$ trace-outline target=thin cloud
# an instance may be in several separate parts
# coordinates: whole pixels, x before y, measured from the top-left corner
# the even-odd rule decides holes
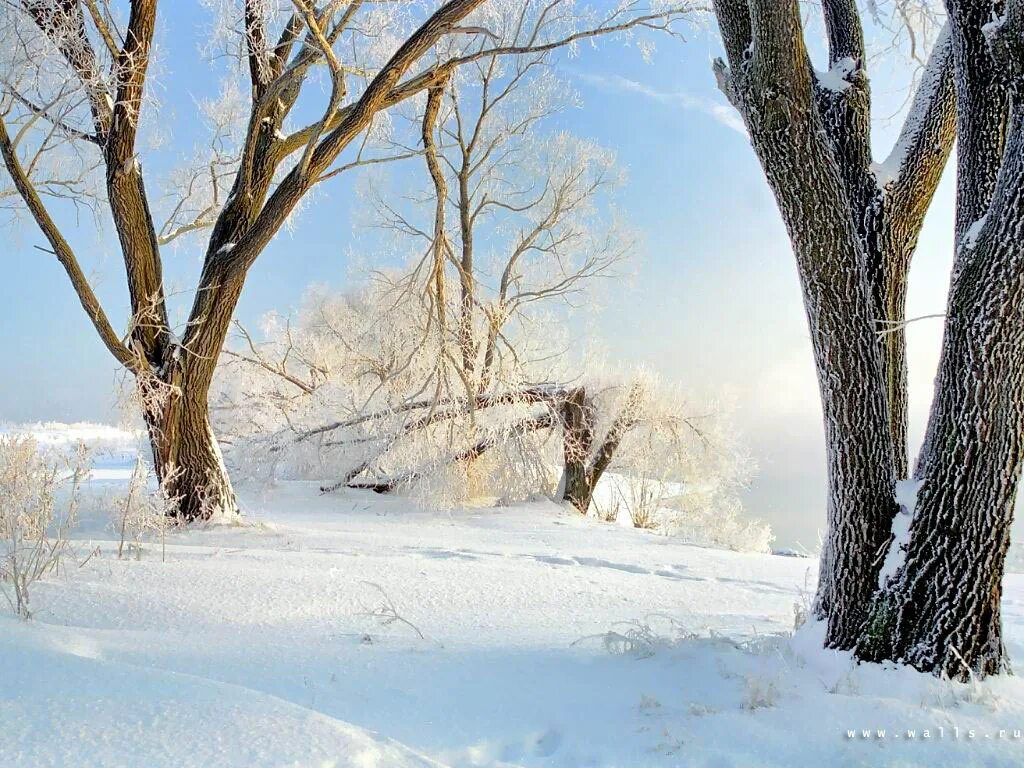
[[[742,135],[747,136],[745,125],[732,108],[712,101],[696,97],[681,91],[663,91],[633,80],[617,75],[598,75],[582,72],[577,74],[581,80],[608,91],[635,93],[658,103],[670,106],[677,106],[689,111],[696,111],[710,117],[724,126]]]

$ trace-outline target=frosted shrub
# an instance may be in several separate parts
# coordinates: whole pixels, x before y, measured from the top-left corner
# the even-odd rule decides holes
[[[698,639],[698,635],[682,623],[671,616],[656,613],[649,614],[642,619],[617,622],[614,628],[599,634],[582,637],[573,642],[573,646],[594,641],[599,641],[604,650],[613,655],[627,655],[639,659],[652,657],[661,650],[672,648]]]
[[[163,560],[165,558],[165,535],[174,520],[173,514],[177,504],[177,499],[169,495],[166,489],[173,486],[174,472],[169,473],[163,484],[151,493],[148,487],[150,472],[141,457],[136,460],[126,493],[115,501],[112,507],[114,515],[113,525],[119,534],[118,559],[134,554],[137,559],[141,557],[143,540],[149,536],[160,537]]]
[[[703,403],[697,406],[676,387],[666,386],[654,376],[641,370],[628,377],[623,375],[591,380],[587,385],[594,414],[593,434],[615,436],[614,456],[594,490],[592,512],[616,508],[627,512],[635,528],[659,530],[704,545],[743,551],[767,552],[773,536],[768,526],[758,521],[744,518],[740,495],[753,471],[753,464],[742,448],[730,420],[728,408],[715,403]],[[600,456],[603,448],[593,452]]]
[[[619,515],[622,509],[622,504],[616,497],[603,503],[595,499],[592,502],[592,508],[597,518],[603,522],[614,523],[618,521]]]
[[[0,586],[15,613],[22,619],[31,618],[30,593],[33,583],[58,570],[69,543],[68,534],[76,522],[81,484],[87,473],[85,449],[80,446],[74,456],[49,459],[40,453],[36,441],[30,437],[11,435],[0,436],[0,555]]]
[[[670,489],[672,485],[663,480],[644,475],[632,476],[624,475],[621,482],[617,483],[617,490],[635,528],[646,529],[655,529],[661,524],[662,518],[663,502],[671,493]]]
[[[656,527],[658,521],[657,514],[662,496],[662,483],[645,478],[632,486],[634,492],[629,509],[634,528],[651,529]]]
[[[271,316],[264,325],[264,340],[257,342],[241,329],[243,345],[224,354],[216,382],[213,410],[217,432],[229,442],[225,455],[238,474],[270,483],[276,479],[319,479],[327,488],[384,483],[429,508],[442,509],[479,497],[517,500],[555,489],[559,446],[551,406],[529,395],[551,371],[527,369],[521,361],[541,353],[520,349],[518,358],[496,361],[486,388],[467,393],[466,385],[441,350],[437,339],[425,326],[418,295],[400,291],[400,277],[379,276],[378,281],[355,293],[336,295],[311,294],[294,322]]]
[[[746,519],[742,517],[742,505],[739,499],[713,489],[697,489],[690,493],[684,493],[671,500],[663,523],[666,534],[678,536],[698,544],[739,551],[767,553],[774,538],[769,525],[756,519]]]
[[[497,364],[487,388],[470,394],[424,321],[419,294],[400,290],[401,279],[384,276],[356,293],[337,295],[311,294],[295,321],[270,317],[259,343],[243,330],[239,352],[227,352],[218,372],[214,411],[218,432],[228,440],[228,460],[245,475],[271,482],[275,479],[316,479],[327,492],[349,486],[404,494],[423,507],[446,510],[478,498],[514,502],[541,495],[560,496],[559,479],[568,481],[566,444],[572,434],[581,445],[574,477],[588,479],[577,507],[610,521],[628,516],[635,528],[658,529],[710,546],[766,551],[771,535],[767,526],[743,520],[738,495],[753,470],[728,417],[728,406],[696,401],[644,371],[598,371],[586,375],[527,364],[546,357],[539,347]],[[553,380],[577,381],[573,386],[534,383]],[[545,328],[539,327],[528,338],[545,338]],[[567,419],[574,413],[580,417],[570,428]]]
[[[745,686],[742,703],[743,708],[751,711],[763,708],[770,708],[776,706],[779,698],[779,692],[775,683],[770,680],[766,680],[755,677],[748,677],[745,682]]]
[[[591,504],[591,510],[600,520],[615,521],[623,513],[628,517],[632,526],[639,529],[654,530],[661,525],[664,511],[663,506],[665,499],[671,496],[679,484],[666,482],[647,473],[639,471],[635,472],[626,470],[605,475],[595,490],[595,494]]]

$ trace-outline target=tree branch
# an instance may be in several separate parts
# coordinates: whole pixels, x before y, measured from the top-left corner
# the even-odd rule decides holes
[[[132,371],[139,371],[140,362],[121,340],[113,329],[96,296],[83,273],[71,248],[48,213],[40,197],[18,160],[4,120],[0,118],[0,149],[6,168],[23,200],[49,243],[54,253],[64,268],[81,303],[105,346],[120,363]]]
[[[261,5],[257,0],[245,0],[243,13],[245,30],[245,42],[254,101],[261,96],[269,81],[271,71],[266,48],[266,28]]]
[[[734,73],[739,71],[743,66],[750,51],[753,41],[753,37],[748,0],[714,0],[713,5],[726,52],[729,66]]]
[[[108,25],[95,0],[83,0],[84,4],[88,10],[93,21],[93,23],[113,60],[116,60],[120,52],[120,48],[113,35],[111,27]]]
[[[137,317],[144,315],[152,316],[153,322],[136,326],[135,333],[151,362],[158,362],[169,335],[158,240],[135,148],[145,83],[156,19],[156,0],[132,0],[125,44],[118,59],[119,82],[112,120],[106,142],[107,188],[112,217],[117,230],[126,267],[133,314]]]
[[[84,18],[79,3],[72,0],[60,0],[54,3],[41,3],[22,0],[22,7],[41,31],[60,52],[81,83],[89,100],[97,135],[104,140],[111,123],[113,107],[111,96],[98,69],[95,52],[86,34]]]
[[[989,53],[985,30],[991,29],[993,5],[989,3],[970,2],[966,0],[946,0],[955,68],[957,103],[958,183],[956,232],[958,240],[988,210],[1003,154],[1009,113],[1009,91],[999,66]]]
[[[953,46],[947,25],[937,40],[898,139],[890,155],[876,170],[880,185],[885,189],[890,175],[894,175],[888,194],[893,206],[908,213],[917,230],[928,208],[944,169],[956,136],[956,98],[953,67]]]
[[[853,59],[859,66],[863,66],[865,61],[865,51],[863,31],[855,0],[823,0],[822,6],[829,43],[829,54],[830,66],[845,58]]]
[[[647,14],[616,24],[610,24],[568,35],[558,40],[542,44],[496,46],[479,50],[469,54],[454,57],[419,73],[396,87],[382,99],[382,109],[389,108],[446,79],[455,67],[492,57],[546,52],[569,46],[582,40],[642,27],[662,28],[689,10],[690,6],[680,5],[657,13]],[[316,127],[311,125],[287,137],[277,148],[284,157],[303,147]],[[335,115],[328,123],[328,129],[334,129],[347,119],[355,105],[350,105],[337,111]]]

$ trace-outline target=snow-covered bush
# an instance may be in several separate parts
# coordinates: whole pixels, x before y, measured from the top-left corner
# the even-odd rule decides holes
[[[778,703],[779,691],[774,681],[751,676],[746,678],[742,703],[743,708],[751,711],[762,708],[772,708]]]
[[[675,618],[664,614],[653,613],[643,618],[617,622],[613,628],[603,633],[581,637],[571,644],[576,645],[599,642],[605,651],[613,655],[623,655],[641,659],[652,657],[660,651],[673,648],[700,639],[698,634]]]
[[[744,517],[740,495],[750,478],[754,468],[729,417],[730,409],[721,403],[699,403],[677,388],[642,370],[628,379],[622,376],[589,382],[595,415],[593,432],[607,436],[597,454],[605,450],[610,434],[617,440],[605,473],[597,479],[590,509],[600,516],[602,509],[625,512],[634,527],[659,530],[703,545],[745,551],[767,552],[773,537],[769,525]]]
[[[480,494],[512,499],[534,494],[557,483],[556,451],[542,449],[550,440],[552,420],[549,392],[531,382],[548,371],[503,360],[493,366],[490,388],[472,396],[426,326],[418,295],[401,290],[400,278],[379,279],[357,292],[337,296],[312,292],[294,321],[269,317],[259,341],[240,328],[237,344],[224,355],[215,385],[214,416],[217,432],[224,437],[226,457],[241,475],[266,481],[291,478],[318,479],[328,486],[337,483],[388,484],[439,508]],[[534,356],[528,344],[520,361]]]
[[[33,584],[58,569],[69,543],[68,535],[76,521],[81,483],[87,472],[85,449],[80,445],[73,457],[46,456],[32,437],[23,435],[0,435],[0,556],[0,586],[11,607],[21,619],[31,618],[30,593]]]
[[[683,493],[668,501],[662,523],[667,534],[678,536],[703,545],[732,550],[765,553],[769,553],[774,536],[769,525],[759,520],[744,517],[742,503],[732,492],[721,489],[706,489],[698,487],[690,493]]]

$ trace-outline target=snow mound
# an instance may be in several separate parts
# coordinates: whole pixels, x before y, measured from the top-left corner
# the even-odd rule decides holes
[[[145,668],[104,659],[100,648],[69,631],[43,625],[24,625],[6,617],[0,620],[0,749],[7,765],[40,767],[142,765],[152,768],[177,768],[219,766],[331,766],[335,768],[427,768],[437,763],[367,731],[265,693],[192,675]]]

